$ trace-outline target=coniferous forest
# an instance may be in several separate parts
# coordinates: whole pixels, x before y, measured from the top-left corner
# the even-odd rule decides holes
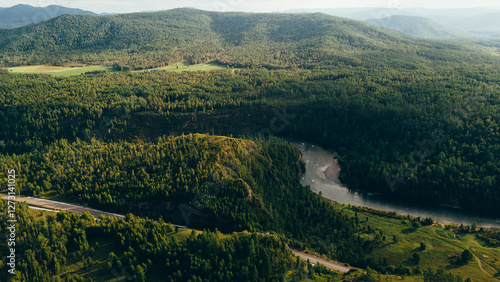
[[[6,67],[43,64],[63,66],[107,64],[113,69],[63,77],[41,74],[0,73],[0,163],[2,180],[9,168],[18,171],[18,191],[21,195],[58,199],[128,216],[124,219],[32,211],[25,205],[18,206],[18,251],[23,254],[18,267],[17,281],[89,281],[122,269],[139,281],[153,281],[167,277],[167,281],[276,281],[312,278],[345,279],[317,264],[312,268],[296,260],[289,248],[312,250],[327,257],[368,271],[349,274],[352,280],[371,281],[373,274],[419,275],[427,281],[462,281],[440,269],[421,270],[414,255],[406,267],[388,262],[386,257],[377,255],[388,245],[383,229],[353,213],[315,194],[298,182],[305,169],[300,153],[285,138],[312,141],[339,152],[340,179],[349,189],[377,193],[407,202],[457,206],[466,211],[500,217],[500,68],[497,48],[469,42],[421,40],[363,23],[321,14],[267,14],[219,13],[188,9],[179,9],[162,12],[102,16],[86,15],[63,15],[48,21],[11,30],[0,30],[0,65]],[[210,61],[222,67],[218,71],[177,73],[154,69],[181,61],[194,65]],[[460,228],[457,233],[475,236],[488,248],[498,247],[498,231]],[[412,219],[414,229],[433,224],[432,220]],[[179,230],[168,223],[184,225],[194,230]],[[74,269],[95,269],[93,273],[83,271],[76,273]],[[194,205],[197,214],[186,218]],[[2,246],[0,253],[6,258],[8,250]],[[2,280],[12,278],[2,270]],[[395,234],[392,243],[399,243]]]

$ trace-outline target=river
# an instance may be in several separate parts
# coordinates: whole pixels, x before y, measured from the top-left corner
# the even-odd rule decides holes
[[[335,153],[322,148],[315,144],[296,140],[291,142],[296,147],[302,152],[302,157],[306,165],[306,173],[300,177],[301,184],[305,186],[309,185],[312,191],[318,194],[320,193],[323,197],[339,203],[367,207],[380,210],[391,211],[404,215],[408,215],[425,218],[430,217],[437,222],[470,225],[475,222],[478,227],[500,228],[500,219],[471,214],[458,209],[443,207],[419,205],[420,204],[410,204],[387,198],[382,195],[369,194],[351,191],[341,184],[338,178],[339,167],[335,159]]]

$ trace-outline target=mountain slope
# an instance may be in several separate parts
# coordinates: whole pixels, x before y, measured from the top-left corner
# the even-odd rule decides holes
[[[389,28],[415,37],[428,38],[454,37],[467,36],[467,33],[458,31],[448,28],[442,26],[434,22],[427,18],[422,17],[398,15],[394,15],[392,16],[379,19],[372,19],[365,21],[370,24]]]
[[[8,29],[15,28],[35,23],[39,23],[64,14],[96,14],[90,11],[86,11],[79,9],[69,8],[61,6],[56,5],[52,5],[45,7],[35,7],[28,5],[19,4],[8,8],[0,8],[0,29]]]
[[[474,55],[484,56],[476,48],[463,43],[422,42],[389,30],[381,30],[364,23],[322,14],[266,14],[209,12],[192,9],[175,9],[169,11],[106,16],[78,15],[64,15],[40,24],[11,30],[0,30],[0,65],[96,63],[113,62],[136,69],[160,66],[184,59],[194,63],[212,60],[238,67],[262,66],[273,68],[300,68],[326,67],[339,63],[356,66],[364,65],[370,67],[384,65],[411,68],[429,64],[429,60],[448,62],[466,60],[479,63],[484,60]]]

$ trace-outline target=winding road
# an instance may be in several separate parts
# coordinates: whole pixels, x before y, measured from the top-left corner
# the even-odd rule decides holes
[[[89,213],[95,217],[99,217],[101,215],[114,217],[119,218],[124,218],[125,216],[123,215],[112,213],[107,212],[85,207],[82,206],[55,201],[32,197],[16,196],[15,202],[24,202],[28,203],[28,205],[36,207],[43,208],[51,210],[62,210],[75,212],[81,214],[85,212]],[[8,196],[3,194],[1,199],[8,200]]]
[[[26,202],[30,208],[41,210],[52,211],[56,212],[60,210],[75,212],[81,214],[87,212],[97,218],[102,215],[119,218],[124,218],[125,216],[120,214],[112,213],[77,205],[56,201],[38,198],[19,196],[14,197],[16,202]],[[309,259],[310,263],[316,264],[320,263],[329,269],[347,273],[351,268],[348,267],[337,262],[335,262],[313,255],[303,252],[291,249],[292,252],[297,256],[306,261]],[[172,224],[172,227],[187,228],[187,226]],[[8,196],[2,193],[1,198],[4,200],[8,200]]]
[[[95,209],[73,204],[39,198],[19,196],[16,195],[15,202],[24,202],[28,203],[29,207],[35,209],[53,211],[57,211],[61,210],[75,212],[81,214],[87,212],[96,218],[102,215],[104,216],[120,218],[125,218],[125,215],[107,212]],[[174,227],[183,228],[187,228],[187,226],[172,224],[170,224]],[[2,193],[1,198],[4,200],[8,200],[8,196]]]

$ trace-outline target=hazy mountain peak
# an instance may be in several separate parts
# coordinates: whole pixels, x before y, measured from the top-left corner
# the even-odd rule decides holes
[[[39,23],[64,14],[96,14],[92,12],[74,8],[69,8],[57,5],[52,5],[45,7],[34,7],[29,5],[23,4],[19,4],[14,6],[6,8],[0,8],[0,29],[9,29],[23,26],[35,23]]]
[[[441,26],[428,18],[418,16],[398,15],[391,15],[393,16],[377,19],[371,19],[366,21],[367,23],[379,26],[390,28],[395,30],[412,36],[424,38],[452,37],[468,36],[468,33]]]

